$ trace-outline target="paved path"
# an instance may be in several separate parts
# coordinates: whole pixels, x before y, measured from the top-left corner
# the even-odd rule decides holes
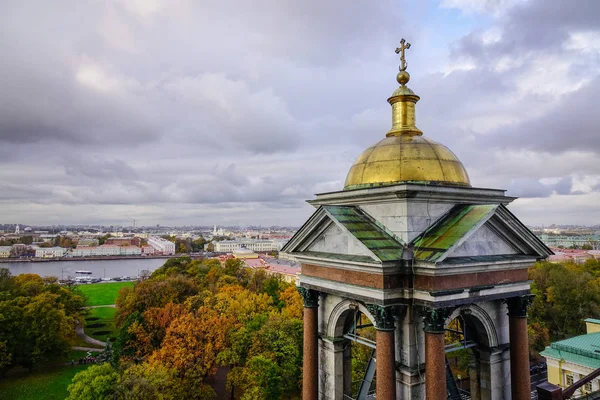
[[[102,352],[103,350],[103,349],[88,347],[75,346],[71,348],[73,349],[71,350],[89,351],[98,352]],[[66,365],[71,363],[66,363],[64,364],[59,364],[62,365]]]
[[[116,308],[116,304],[112,304],[108,305],[104,305],[88,306],[84,307],[85,309],[102,308],[110,307],[111,308]]]
[[[92,344],[104,347],[106,346],[106,342],[101,341],[88,336],[85,333],[82,325],[77,322],[76,329],[76,334],[85,341],[91,344]]]

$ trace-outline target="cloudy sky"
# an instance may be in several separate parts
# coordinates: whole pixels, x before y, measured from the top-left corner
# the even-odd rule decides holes
[[[598,224],[600,219],[600,3],[596,0],[351,0],[239,0],[3,0],[0,7],[0,222],[32,224],[82,223],[129,224],[134,217],[140,225],[225,224],[300,225],[312,211],[304,201],[317,193],[342,189],[346,173],[362,150],[383,138],[390,125],[390,108],[386,100],[395,88],[398,58],[393,52],[402,36],[413,44],[407,55],[412,89],[422,97],[417,108],[417,125],[429,137],[450,147],[465,164],[474,186],[501,188],[520,198],[510,207],[526,224]]]

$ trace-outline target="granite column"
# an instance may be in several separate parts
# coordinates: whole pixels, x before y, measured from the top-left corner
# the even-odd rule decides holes
[[[367,308],[373,316],[375,320],[376,334],[376,395],[378,400],[396,400],[396,380],[395,357],[395,336],[394,317],[395,307],[391,306],[367,305]]]
[[[446,400],[447,396],[445,347],[445,321],[450,313],[450,309],[444,308],[437,309],[431,308],[423,308],[424,320],[425,342],[425,368],[426,400]]]
[[[527,335],[527,309],[533,300],[533,295],[526,295],[507,299],[505,299],[508,307],[509,323],[510,355],[511,383],[512,400],[526,400],[530,399],[531,393],[531,386],[529,362],[528,333]]]
[[[318,400],[318,308],[319,292],[299,286],[298,290],[304,299],[304,342],[303,377],[302,400]]]

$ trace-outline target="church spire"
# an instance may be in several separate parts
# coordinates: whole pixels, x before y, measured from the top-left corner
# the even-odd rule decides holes
[[[392,108],[392,128],[386,135],[387,137],[405,135],[423,135],[422,131],[417,128],[415,124],[415,106],[420,97],[415,94],[411,89],[406,86],[410,79],[410,74],[406,71],[407,65],[405,55],[405,50],[407,50],[412,46],[403,37],[400,43],[400,47],[396,48],[395,52],[400,55],[400,63],[399,72],[396,78],[400,86],[392,95],[388,100]]]

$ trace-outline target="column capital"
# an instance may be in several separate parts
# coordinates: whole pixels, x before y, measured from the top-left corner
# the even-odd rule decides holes
[[[530,294],[504,299],[502,300],[507,304],[508,310],[508,315],[511,316],[521,318],[527,318],[527,309],[533,302],[535,295]]]
[[[303,297],[304,301],[304,307],[309,308],[315,308],[319,306],[319,292],[314,290],[298,286],[297,289],[301,296]]]
[[[422,317],[424,322],[424,331],[427,333],[443,333],[445,330],[445,322],[446,320],[453,310],[453,309],[449,307],[435,308],[420,306],[418,310]]]
[[[390,331],[395,329],[395,323],[394,318],[396,306],[384,306],[376,304],[367,304],[365,305],[368,310],[373,316],[375,320],[375,326],[377,330],[386,330]]]

